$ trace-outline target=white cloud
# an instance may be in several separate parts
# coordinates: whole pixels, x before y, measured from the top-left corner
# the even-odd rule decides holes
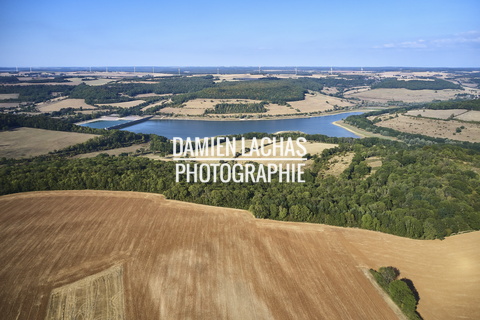
[[[386,48],[415,48],[419,49],[424,48],[430,48],[449,47],[461,45],[471,45],[475,46],[480,44],[480,31],[474,30],[470,31],[456,34],[441,38],[427,40],[421,39],[416,40],[412,41],[399,42],[395,43],[388,43],[377,46],[373,47],[377,49]]]

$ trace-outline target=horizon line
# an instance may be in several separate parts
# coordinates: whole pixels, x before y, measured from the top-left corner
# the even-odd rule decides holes
[[[74,65],[52,66],[44,65],[46,66],[39,66],[19,65],[17,66],[0,66],[0,69],[10,69],[23,68],[27,69],[32,68],[83,68],[103,68],[107,67],[120,68],[130,67],[149,68],[155,67],[166,68],[255,68],[258,70],[259,66],[251,65],[233,65],[229,66],[219,65]],[[259,67],[264,68],[338,68],[378,68],[401,68],[424,69],[436,69],[440,68],[457,69],[480,69],[480,66],[461,66],[456,67],[448,66],[396,66],[389,65],[381,66],[350,66],[334,65],[330,66],[322,65],[305,65],[301,66],[289,65],[267,65]]]

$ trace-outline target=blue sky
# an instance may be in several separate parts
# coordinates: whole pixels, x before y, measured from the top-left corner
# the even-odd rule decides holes
[[[10,67],[23,66],[163,66],[345,66],[480,67],[480,0],[350,1],[314,1],[308,0],[288,1],[252,0],[236,1],[187,1],[141,0],[137,1],[67,0],[0,0],[0,66]]]

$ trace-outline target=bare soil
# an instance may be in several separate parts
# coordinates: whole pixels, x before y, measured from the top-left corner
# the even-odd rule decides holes
[[[122,268],[125,319],[393,319],[399,319],[383,296],[365,275],[364,269],[391,265],[401,269],[401,276],[412,280],[420,295],[419,311],[425,319],[480,319],[478,300],[480,293],[480,231],[450,237],[443,241],[413,240],[370,231],[304,223],[291,223],[255,219],[246,211],[206,206],[166,200],[160,195],[129,192],[89,191],[50,191],[0,196],[0,313],[3,319],[45,319],[51,296],[84,280],[80,292],[94,291],[98,274],[117,266]],[[84,315],[95,306],[85,297]],[[82,298],[81,292],[74,297]]]

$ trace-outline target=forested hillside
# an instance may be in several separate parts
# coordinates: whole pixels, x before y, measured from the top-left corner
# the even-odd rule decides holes
[[[41,102],[46,101],[53,98],[57,96],[65,96],[70,94],[73,88],[72,86],[66,85],[44,85],[38,84],[40,85],[21,86],[23,85],[0,86],[0,94],[8,94],[15,93],[19,94],[18,98],[14,99],[9,99],[6,101],[31,102]]]
[[[265,112],[268,110],[265,108],[266,102],[259,103],[224,103],[216,104],[213,110],[209,109],[205,110],[205,114],[218,114],[241,113],[260,113]]]
[[[194,92],[213,86],[214,84],[212,75],[202,77],[173,77],[163,78],[151,83],[117,83],[94,87],[83,84],[76,86],[71,95],[72,98],[80,98],[85,99],[86,103],[93,104],[120,102],[132,100],[132,96],[149,93],[162,94],[174,94]]]

